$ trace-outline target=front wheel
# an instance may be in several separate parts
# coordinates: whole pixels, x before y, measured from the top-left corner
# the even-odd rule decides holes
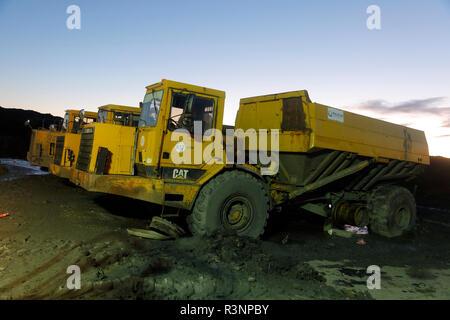
[[[190,230],[195,235],[210,235],[217,231],[226,231],[233,232],[238,235],[256,238],[263,234],[267,222],[270,203],[269,197],[263,182],[247,173],[240,171],[226,171],[209,181],[201,190],[194,205],[193,211],[187,220]]]

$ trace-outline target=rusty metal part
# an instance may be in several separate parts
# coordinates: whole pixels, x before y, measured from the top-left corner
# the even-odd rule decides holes
[[[164,235],[155,231],[151,230],[142,229],[130,228],[131,229],[127,229],[128,234],[140,237],[145,238],[156,240],[166,240],[171,239],[171,237],[166,235]]]
[[[173,238],[179,238],[179,237],[184,235],[185,231],[180,227],[173,223],[163,218],[156,216],[154,216],[150,225],[150,227],[166,234]]]
[[[367,207],[361,204],[346,202],[341,202],[336,205],[333,211],[333,220],[339,224],[347,224],[354,225],[359,227],[363,227],[369,224],[369,215]]]
[[[288,131],[297,130],[301,130],[306,128],[306,116],[304,111],[301,97],[293,97],[291,98],[286,98],[281,101],[283,101],[282,114],[283,114],[282,118],[281,129]]]
[[[139,229],[133,228],[127,229],[128,234],[145,238],[156,240],[163,240],[176,239],[185,234],[185,232],[182,228],[171,222],[158,216],[154,216],[149,227],[151,229]]]

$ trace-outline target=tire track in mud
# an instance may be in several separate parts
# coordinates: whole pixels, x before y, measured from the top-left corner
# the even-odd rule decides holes
[[[87,242],[82,241],[78,243],[71,246],[70,248],[59,253],[55,256],[30,272],[14,280],[8,284],[0,288],[0,297],[18,286],[23,284],[27,282],[46,271],[50,268],[55,265],[66,257],[75,250],[84,246],[88,245],[92,245],[101,241],[105,239],[109,236],[117,234],[114,232],[108,232],[95,237]],[[22,299],[35,298],[32,294],[31,296],[26,294],[14,298],[18,299]],[[46,284],[50,281],[55,281],[55,278],[48,279],[42,284],[38,285],[39,288],[44,284]],[[63,278],[67,276],[67,274],[63,274]],[[99,251],[105,248],[102,246]]]
[[[51,277],[46,280],[42,282],[36,287],[25,293],[21,296],[16,297],[16,299],[51,299],[51,294],[59,287],[61,283],[65,283],[64,279],[65,279],[69,276],[65,273],[61,273],[61,275],[56,277]],[[88,271],[91,267],[95,267],[95,258],[88,257],[86,260],[84,257],[81,257],[71,264],[78,265],[83,272]],[[105,249],[109,245],[105,245],[99,248],[98,248],[90,253],[91,255],[95,255]]]

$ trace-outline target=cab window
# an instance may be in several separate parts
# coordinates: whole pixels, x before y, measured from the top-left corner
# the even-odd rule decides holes
[[[138,115],[132,115],[132,126],[134,127],[138,127],[139,122],[140,118],[140,116]]]
[[[119,125],[125,126],[129,126],[130,120],[130,114],[125,113],[121,112],[114,112],[113,121],[114,124]]]
[[[108,111],[106,110],[99,110],[98,115],[98,122],[102,123],[106,123],[107,121]]]
[[[139,122],[139,127],[152,127],[156,126],[159,115],[159,113],[163,96],[163,90],[156,90],[158,91],[153,91],[146,94],[143,101],[141,114]]]
[[[71,132],[72,133],[77,133],[77,132],[81,127],[80,122],[80,118],[79,116],[75,116],[74,118],[73,125]]]
[[[94,123],[96,122],[96,119],[94,118],[83,118],[83,125]]]
[[[214,99],[197,95],[192,93],[173,93],[172,97],[171,106],[170,119],[169,117],[168,129],[172,131],[181,128],[186,129],[192,133],[194,128],[194,121],[200,121],[202,126],[202,134],[207,130],[213,127]]]

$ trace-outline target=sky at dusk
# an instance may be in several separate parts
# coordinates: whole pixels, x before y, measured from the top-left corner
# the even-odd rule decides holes
[[[38,0],[0,0],[0,107],[29,109],[61,116],[69,108],[95,110],[100,106],[110,103],[137,106],[144,96],[145,86],[159,81],[163,78],[205,86],[226,91],[224,123],[233,125],[240,98],[307,88],[312,101],[423,130],[426,134],[431,154],[450,157],[450,0],[417,0],[279,1],[252,0],[202,1],[172,1]],[[366,8],[376,4],[381,10],[381,30],[368,30]],[[78,5],[81,11],[81,28],[72,30],[66,27],[69,5]]]

